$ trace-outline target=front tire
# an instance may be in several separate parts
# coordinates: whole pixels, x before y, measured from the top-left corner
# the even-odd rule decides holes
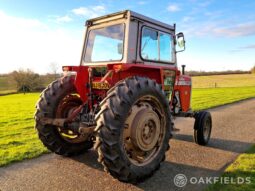
[[[195,116],[194,131],[194,140],[197,144],[202,145],[207,145],[210,139],[212,126],[212,120],[211,115],[209,112],[205,111],[200,111],[202,112],[198,112]]]
[[[86,140],[81,136],[74,134],[72,131],[66,130],[66,132],[62,132],[60,128],[52,125],[42,125],[39,120],[44,117],[51,118],[64,118],[68,117],[73,110],[82,104],[81,100],[77,94],[74,84],[74,76],[69,76],[57,80],[51,83],[42,93],[36,105],[35,121],[36,119],[35,128],[37,129],[38,135],[43,144],[50,150],[55,153],[61,155],[68,156],[77,155],[84,152],[89,149],[93,147],[93,141],[89,140]]]
[[[171,136],[171,120],[169,106],[163,91],[157,83],[147,78],[139,77],[131,77],[115,85],[108,93],[106,97],[101,103],[101,109],[96,117],[97,125],[96,129],[98,133],[95,149],[97,149],[99,156],[98,160],[102,163],[106,171],[109,171],[112,176],[124,182],[137,182],[151,175],[159,168],[160,164],[165,158],[165,153],[169,148],[169,139]]]

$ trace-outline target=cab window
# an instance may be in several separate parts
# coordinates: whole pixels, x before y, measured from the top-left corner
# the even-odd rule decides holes
[[[141,55],[142,59],[146,60],[162,62],[172,62],[173,60],[172,55],[173,47],[173,40],[171,35],[157,30],[146,27],[143,27],[142,31],[141,48]]]

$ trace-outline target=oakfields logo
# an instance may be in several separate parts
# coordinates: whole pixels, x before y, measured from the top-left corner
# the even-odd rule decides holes
[[[183,174],[177,174],[174,178],[174,184],[178,187],[184,187],[187,183],[187,177]]]
[[[233,184],[237,185],[244,184],[250,184],[251,182],[251,177],[235,177],[237,178],[229,177],[192,177],[188,179],[184,174],[177,174],[174,178],[174,184],[178,187],[184,187],[187,183],[194,184],[214,184],[218,183],[223,184]]]

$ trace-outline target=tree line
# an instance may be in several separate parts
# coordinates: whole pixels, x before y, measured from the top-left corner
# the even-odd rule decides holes
[[[0,75],[1,79],[2,85],[9,86],[13,87],[12,88],[17,90],[17,92],[29,92],[42,91],[47,85],[61,76],[60,74],[54,73],[50,73],[42,75],[36,73],[29,69],[24,70],[22,69],[20,70],[14,71],[8,74],[4,74]]]
[[[191,76],[203,76],[218,75],[223,75],[238,74],[248,74],[255,73],[255,67],[254,65],[253,69],[252,69],[249,71],[243,71],[239,70],[231,71],[233,70],[223,71],[212,71],[208,72],[204,71],[188,71],[185,73]]]

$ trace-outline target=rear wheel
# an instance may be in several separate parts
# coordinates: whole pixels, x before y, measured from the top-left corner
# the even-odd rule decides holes
[[[42,125],[39,120],[44,117],[51,118],[66,118],[77,108],[83,103],[76,91],[74,84],[74,76],[69,76],[55,81],[48,86],[42,93],[38,102],[37,101],[35,117],[36,121],[35,126],[38,132],[39,138],[48,149],[57,154],[67,156],[79,154],[93,147],[93,141],[87,140],[80,134],[76,134],[72,131],[68,129],[64,130],[59,127],[51,125]]]
[[[99,160],[104,166],[106,171],[110,172],[112,176],[122,181],[131,182],[136,182],[150,175],[159,168],[160,164],[165,158],[165,152],[169,147],[168,143],[170,138],[171,124],[170,112],[168,103],[160,86],[156,83],[148,78],[136,77],[131,77],[119,83],[109,91],[108,96],[101,102],[101,111],[96,115],[98,136],[95,148],[98,150]]]
[[[209,112],[205,111],[201,111],[195,115],[194,133],[194,140],[197,144],[201,145],[205,145],[209,142],[211,133],[212,125],[212,120],[211,115]]]

